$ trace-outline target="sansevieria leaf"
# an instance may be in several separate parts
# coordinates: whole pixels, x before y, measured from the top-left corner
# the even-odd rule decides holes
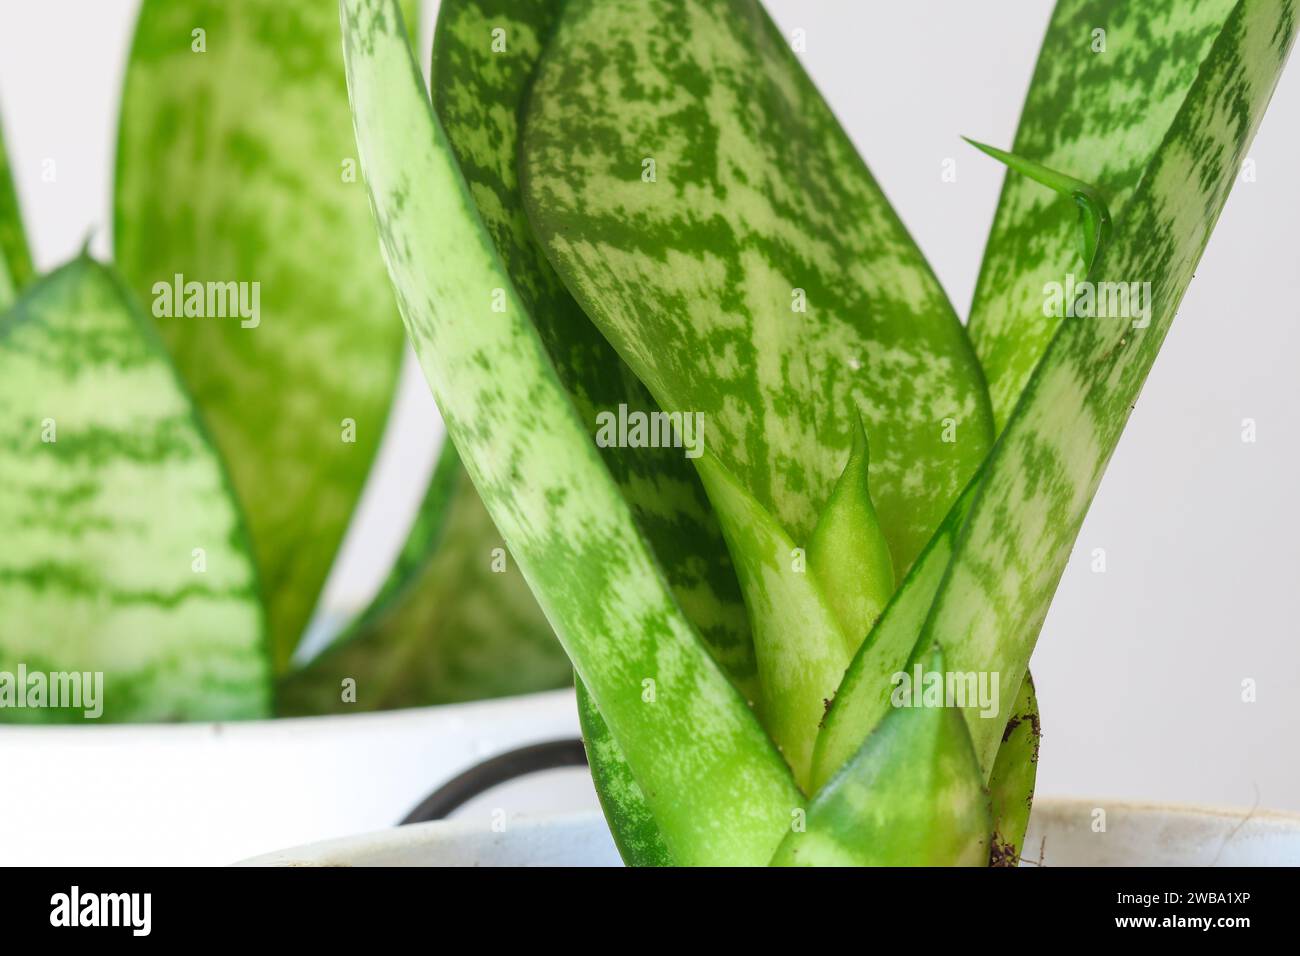
[[[479,214],[409,52],[400,14],[392,0],[342,0],[344,47],[361,160],[404,321],[449,429],[486,506],[628,761],[674,860],[683,863],[763,863],[770,857],[803,800],[782,759],[684,615],[593,442],[590,426],[577,412]]]
[[[813,790],[819,788],[852,757],[872,731],[889,712],[893,674],[907,670],[914,652],[928,649],[917,647],[926,620],[953,552],[954,540],[966,517],[978,483],[978,477],[964,491],[892,597],[881,618],[857,652],[842,679],[824,719],[816,744],[812,778]]]
[[[277,671],[284,669],[314,606],[359,496],[383,430],[399,369],[401,329],[356,164],[336,11],[329,2],[270,0],[144,0],[127,71],[118,152],[115,233],[116,256],[132,286],[152,310],[162,337],[210,426],[246,511],[265,592]]]
[[[618,420],[658,413],[657,404],[572,298],[530,232],[517,177],[518,118],[532,72],[563,5],[557,0],[522,5],[505,0],[448,0],[440,6],[431,73],[434,105],[481,217],[571,399],[594,436],[609,435],[599,451],[629,503],[682,605],[721,665],[744,692],[755,694],[755,664],[743,605],[722,535],[684,448],[633,446],[619,440]]]
[[[631,866],[672,866],[673,860],[651,811],[617,743],[584,686],[577,682],[577,699],[579,718],[594,785],[617,847],[625,863]]]
[[[989,842],[992,829],[989,800],[961,710],[925,701],[916,687],[916,699],[889,712],[849,762],[810,800],[805,823],[792,829],[771,861],[778,865],[835,866],[986,866],[989,860]],[[924,655],[924,669],[939,676],[945,672],[942,653],[934,648]]]
[[[20,212],[13,184],[2,133],[0,133],[0,309],[6,308],[13,300],[17,292],[32,278],[32,268]]]
[[[218,720],[266,716],[270,706],[270,663],[254,568],[241,519],[218,457],[156,336],[122,284],[104,267],[83,256],[32,285],[0,320],[0,523],[6,538],[0,553],[0,672],[102,674],[102,719],[115,721]],[[81,721],[85,707],[23,707],[15,702],[16,687],[0,682],[7,720]]]
[[[285,714],[367,711],[472,700],[552,689],[571,681],[572,667],[481,503],[452,446],[447,442],[416,524],[388,582],[398,593],[381,593],[371,609],[320,656],[280,681],[276,707]],[[417,569],[406,568],[406,561],[419,562]]]
[[[989,448],[992,422],[978,364],[941,288],[828,107],[757,0],[698,3],[681,0],[571,0],[541,62],[527,109],[520,167],[530,219],[552,262],[587,312],[666,410],[704,415],[708,448],[795,542],[806,547],[852,447],[860,418],[871,444],[870,493],[899,578],[905,573]]]
[[[698,479],[681,448],[621,447],[615,424],[660,412],[657,404],[572,298],[532,235],[525,214],[517,176],[518,119],[536,65],[564,5],[558,0],[521,4],[508,0],[447,0],[439,6],[431,73],[433,103],[480,215],[575,407],[597,436],[606,431],[612,439],[600,452],[653,550],[677,600],[721,667],[747,699],[757,702],[759,689],[749,625],[727,549]],[[607,807],[629,798],[631,770],[618,759],[618,744],[603,725],[594,703],[584,696],[583,722],[595,782]],[[625,820],[648,818],[648,810],[608,815],[621,849],[639,861],[643,834],[619,832]],[[620,792],[605,792],[606,783]]]
[[[1044,41],[1011,152],[1099,188],[1114,219],[1123,218],[1129,201],[1157,151],[1233,5],[1233,0],[1142,0],[1058,0]],[[1028,177],[1008,172],[986,248],[970,316],[969,331],[985,372],[999,428],[1004,425],[1029,377],[1060,324],[1063,315],[1045,314],[1047,284],[1064,282],[1069,272],[1082,281],[1090,264],[1080,249],[1078,220],[1071,201]]]
[[[987,671],[999,675],[1001,708],[996,718],[980,719],[977,708],[966,708],[972,737],[986,775],[990,770],[1034,644],[1082,520],[1224,204],[1295,37],[1295,0],[1241,0],[1227,19],[1133,194],[1115,218],[1112,240],[1101,247],[1087,281],[1095,288],[1124,288],[1138,308],[1132,315],[1075,315],[1064,320],[1032,376],[989,459],[924,632],[943,644],[949,666],[958,671]]]
[[[994,829],[990,865],[1008,866],[1017,865],[1026,849],[1023,844],[1032,805],[1042,732],[1038,704],[1031,674],[1027,672],[1006,725],[989,780],[990,805]]]
[[[952,555],[956,536],[965,520],[979,482],[978,474],[965,490],[894,595],[881,618],[849,666],[823,722],[815,747],[812,780],[814,793],[853,758],[863,744],[892,711],[898,675],[912,673],[913,665],[931,649],[918,643],[935,596]],[[995,861],[1017,859],[1035,786],[1039,736],[1038,711],[1031,678],[1027,672],[989,780],[996,840],[991,843]],[[983,686],[992,690],[991,675]]]
[[[762,693],[762,718],[768,731],[792,769],[799,784],[808,793],[817,728],[853,654],[844,631],[816,579],[797,561],[798,549],[772,517],[709,451],[700,458],[699,467],[735,560],[751,619]]]

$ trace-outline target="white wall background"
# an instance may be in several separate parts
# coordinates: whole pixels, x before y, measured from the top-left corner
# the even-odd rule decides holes
[[[1291,64],[1253,148],[1258,180],[1237,185],[1080,537],[1033,660],[1045,722],[1038,792],[1300,809],[1300,623],[1299,454],[1300,252],[1294,225],[1300,210],[1300,67]],[[1051,0],[863,2],[852,0],[767,0],[782,28],[807,30],[806,63],[964,315],[968,308],[1003,171],[959,141],[961,132],[998,145],[1011,143]],[[137,0],[0,0],[0,113],[38,266],[45,270],[74,255],[89,234],[94,252],[108,256],[111,175],[118,95]],[[373,488],[329,597],[336,611],[357,606],[383,573],[384,556],[396,545],[433,452],[426,434],[430,405],[418,375],[409,378],[399,424],[387,440],[383,492]],[[950,156],[958,162],[956,183],[940,181],[941,162]],[[1241,442],[1242,418],[1258,421],[1258,443]],[[1091,573],[1091,551],[1106,549],[1107,573]],[[58,182],[41,182],[44,159],[57,160]],[[1257,681],[1258,702],[1242,702],[1241,682]]]

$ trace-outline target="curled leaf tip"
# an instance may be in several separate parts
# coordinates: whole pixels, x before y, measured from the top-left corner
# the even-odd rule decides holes
[[[1111,218],[1102,192],[1095,186],[1026,158],[963,136],[966,142],[1018,173],[1071,199],[1079,208],[1082,243],[1081,249],[1086,266],[1090,269],[1100,247],[1108,239],[1111,229]]]

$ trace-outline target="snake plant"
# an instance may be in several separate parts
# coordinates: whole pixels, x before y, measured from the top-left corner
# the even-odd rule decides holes
[[[563,686],[572,671],[450,446],[436,468],[410,534],[377,598],[315,658],[294,657],[376,457],[400,367],[404,339],[356,164],[336,7],[318,0],[144,0],[128,65],[121,112],[113,222],[115,267],[82,256],[42,277],[33,272],[3,147],[0,151],[0,498],[0,721],[81,721],[84,711],[27,698],[21,675],[102,673],[102,721],[202,720],[342,712],[463,700]]]
[[[407,332],[470,477],[573,664],[593,777],[623,857],[632,864],[965,864],[1016,862],[1032,797],[1040,718],[1027,663],[1078,530],[1255,132],[1295,36],[1295,0],[1059,1],[1048,28],[1014,145],[983,150],[1009,167],[968,323],[963,325],[906,230],[759,0],[443,0],[435,36],[429,97],[395,0],[340,0],[345,60],[359,154],[387,266]],[[1069,280],[1069,309],[1044,310],[1048,287]],[[679,448],[685,422],[703,422],[703,447]],[[661,424],[609,440],[612,419]],[[1102,52],[1088,47],[1096,26],[1110,31]]]

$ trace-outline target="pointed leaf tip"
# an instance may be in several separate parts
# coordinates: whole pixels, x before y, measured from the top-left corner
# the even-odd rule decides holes
[[[894,570],[891,552],[878,519],[869,490],[869,440],[860,419],[856,422],[851,452],[814,529],[808,554],[810,567],[838,620],[847,643],[847,654],[853,655],[882,612],[894,589]]]
[[[1079,208],[1082,237],[1081,251],[1086,265],[1090,268],[1102,243],[1108,239],[1111,229],[1111,220],[1106,201],[1101,191],[1095,186],[1021,156],[963,136],[966,142],[1025,177],[1072,199]]]

